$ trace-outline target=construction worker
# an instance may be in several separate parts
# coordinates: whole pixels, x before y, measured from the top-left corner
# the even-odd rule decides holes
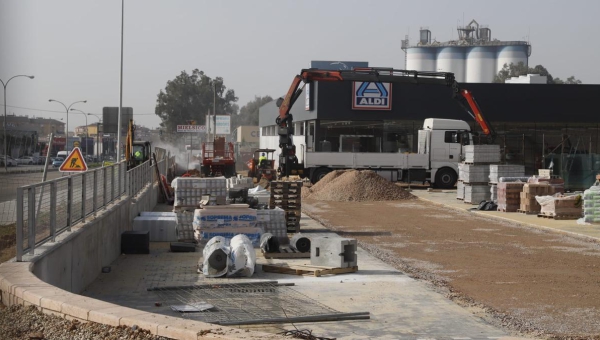
[[[261,153],[261,156],[259,158],[259,167],[262,167],[266,165],[267,158],[266,153]]]

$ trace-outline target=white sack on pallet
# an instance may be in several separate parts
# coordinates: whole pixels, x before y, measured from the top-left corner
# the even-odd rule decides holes
[[[230,266],[230,249],[227,241],[224,237],[216,236],[209,240],[203,250],[203,261],[202,272],[207,277],[221,277],[226,275]]]
[[[227,277],[232,277],[236,276],[249,277],[253,276],[256,259],[256,254],[250,240],[246,235],[241,234],[233,237],[230,242],[230,254],[229,267],[227,273]]]

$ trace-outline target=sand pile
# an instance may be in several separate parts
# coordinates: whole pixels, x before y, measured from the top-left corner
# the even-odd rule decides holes
[[[372,171],[367,170],[363,171],[350,170],[344,171],[335,171],[330,173],[308,190],[303,192],[302,198],[329,201],[375,201],[398,200],[414,199],[415,197],[404,189],[383,178]]]

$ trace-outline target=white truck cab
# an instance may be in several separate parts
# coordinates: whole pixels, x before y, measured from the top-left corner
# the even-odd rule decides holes
[[[371,153],[349,152],[304,152],[304,173],[309,175],[310,180],[314,183],[333,170],[348,169],[369,169],[392,181],[419,182],[429,181],[433,186],[441,188],[453,188],[458,178],[458,164],[461,159],[464,145],[472,144],[472,136],[469,125],[465,121],[459,120],[429,118],[424,121],[423,127],[418,134],[418,153]]]

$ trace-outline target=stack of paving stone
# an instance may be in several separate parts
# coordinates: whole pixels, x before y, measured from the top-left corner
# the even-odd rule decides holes
[[[570,196],[554,196],[538,197],[538,201],[541,206],[539,217],[548,217],[556,219],[578,219],[582,216],[583,212],[582,208],[583,204],[581,195],[574,195]]]
[[[278,238],[281,245],[289,242],[287,235],[287,229],[285,211],[282,209],[277,207],[273,209],[260,209],[256,210],[257,216],[257,222],[256,226],[261,228],[265,233],[269,233]]]
[[[287,233],[296,233],[300,232],[301,204],[301,194],[302,182],[273,181],[270,185],[271,192],[270,203],[271,208],[279,207],[285,211],[285,220],[287,229]]]
[[[204,198],[209,197],[209,205],[225,204],[227,195],[227,180],[223,177],[209,178],[187,177],[177,177],[172,182],[172,186],[175,192],[174,206],[173,211],[177,217],[177,226],[178,236],[180,241],[190,241],[195,239],[194,235],[193,218],[195,209],[199,207],[200,201]]]
[[[524,177],[525,170],[523,165],[508,165],[494,164],[490,164],[490,168],[489,181],[490,186],[491,200],[497,203],[497,185],[501,178]]]
[[[536,214],[541,211],[541,207],[535,198],[537,196],[548,196],[554,194],[554,187],[553,187],[547,183],[524,183],[523,190],[520,195],[520,208],[517,212],[528,214]]]
[[[457,186],[457,199],[463,199],[465,203],[478,203],[484,200],[490,200],[490,191],[488,185],[489,169],[489,165],[485,164],[471,164],[461,163],[458,165],[459,171],[459,176]]]

